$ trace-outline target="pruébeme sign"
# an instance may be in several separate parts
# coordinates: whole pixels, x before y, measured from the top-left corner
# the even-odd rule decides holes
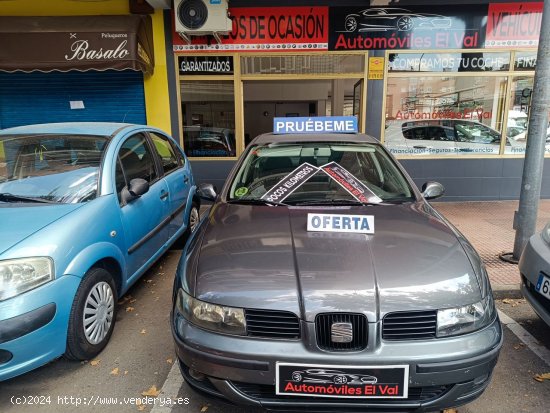
[[[286,117],[282,118],[276,117],[273,121],[274,125],[273,132],[277,134],[304,133],[306,134],[319,133],[357,133],[358,131],[357,118],[352,116],[333,116],[331,117]]]

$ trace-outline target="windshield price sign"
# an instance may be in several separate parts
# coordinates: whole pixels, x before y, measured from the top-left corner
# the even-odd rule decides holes
[[[351,173],[340,165],[335,162],[332,162],[321,167],[322,170],[333,179],[349,193],[358,200],[363,203],[379,203],[383,201],[377,196],[365,185]]]
[[[275,134],[280,134],[303,133],[309,134],[332,133],[357,133],[358,129],[357,118],[353,116],[335,116],[331,117],[306,117],[274,118],[274,126],[273,130]]]
[[[318,172],[318,168],[306,162],[302,164],[297,168],[287,175],[260,198],[272,202],[280,202],[287,198],[293,192],[304,183],[313,175]]]

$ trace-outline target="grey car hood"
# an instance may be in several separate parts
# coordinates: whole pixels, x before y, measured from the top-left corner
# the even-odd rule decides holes
[[[388,312],[448,308],[476,302],[481,299],[480,288],[471,263],[456,235],[448,225],[434,214],[426,204],[419,202],[397,205],[380,205],[365,207],[280,207],[243,205],[219,203],[212,208],[207,225],[201,226],[202,248],[196,248],[186,272],[186,282],[194,295],[201,300],[236,307],[274,309],[291,311],[312,322],[317,314],[323,312],[362,312],[372,321],[378,320]],[[374,215],[375,235],[307,232],[307,212]]]

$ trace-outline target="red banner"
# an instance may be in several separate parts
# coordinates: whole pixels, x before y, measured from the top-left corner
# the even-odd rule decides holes
[[[328,7],[259,7],[257,8],[229,8],[230,16],[233,22],[233,30],[228,36],[222,36],[222,43],[218,44],[213,38],[191,36],[192,44],[187,44],[174,30],[173,37],[173,51],[250,51],[315,50],[328,50]]]
[[[537,47],[541,26],[543,7],[543,2],[531,2],[527,3],[491,3],[489,7],[485,47],[511,47],[518,46]]]

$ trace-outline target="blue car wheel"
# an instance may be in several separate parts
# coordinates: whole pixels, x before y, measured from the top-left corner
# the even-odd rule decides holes
[[[72,306],[68,328],[66,357],[75,360],[87,360],[96,356],[106,345],[111,337],[115,322],[116,314],[117,292],[112,275],[103,268],[92,268],[87,272],[78,289]]]

